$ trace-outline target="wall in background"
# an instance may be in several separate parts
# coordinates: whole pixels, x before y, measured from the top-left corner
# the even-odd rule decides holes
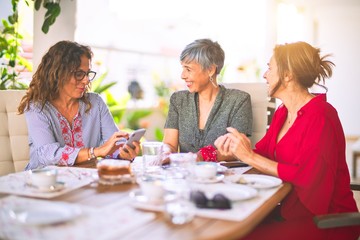
[[[332,58],[336,65],[333,78],[328,81],[327,85],[329,89],[328,95],[328,99],[338,110],[344,129],[346,135],[352,135],[360,136],[360,83],[359,79],[360,73],[360,32],[360,1],[356,0],[344,0],[340,1],[332,0],[322,0],[292,1],[290,0],[286,2],[292,2],[307,9],[308,15],[307,27],[314,31],[311,43],[321,48],[324,53],[333,53],[334,57]],[[34,57],[34,67],[37,64],[47,48],[58,40],[67,39],[71,40],[75,39],[74,33],[77,26],[76,22],[75,13],[78,6],[76,1],[61,1],[62,9],[62,13],[55,24],[47,35],[42,34],[39,30],[43,20],[43,15],[35,12]],[[267,28],[256,30],[265,32],[263,36],[264,44],[261,51],[258,55],[263,58],[261,65],[265,65],[269,58],[275,41],[274,33],[276,29],[274,26],[275,10],[274,5],[277,1],[267,1],[267,7],[265,12],[266,18],[269,24]],[[244,34],[239,27],[233,27],[232,32],[231,41],[236,43]],[[106,40],[109,38],[101,29],[92,27],[90,23],[88,30],[93,32],[93,36],[97,35]],[[151,34],[149,33],[146,38],[138,39],[142,42],[148,42],[147,38],[160,33],[154,30]],[[101,9],[97,11],[90,11],[93,19],[100,17]],[[191,36],[187,36],[181,45],[187,44],[190,39],[195,39]],[[111,39],[115,42],[122,41],[121,37]],[[134,33],[139,34],[143,29],[134,29]],[[228,27],[229,21],[218,26]],[[209,16],[215,18],[219,21],[218,15],[213,14]],[[176,67],[169,67],[169,71],[175,71]],[[179,52],[174,52],[171,56],[175,57]],[[164,59],[165,62],[170,64],[171,60]],[[116,31],[118,28],[114,28],[107,31]],[[118,61],[116,66],[120,66],[122,62]],[[134,64],[140,62],[134,59]],[[102,11],[109,11],[109,8]],[[214,33],[219,29],[215,28]],[[104,5],[107,1],[102,2]],[[120,74],[116,73],[115,76]],[[117,69],[111,71],[117,71]]]
[[[324,53],[333,53],[332,59],[336,65],[333,76],[327,83],[329,89],[328,96],[328,101],[334,105],[338,112],[343,125],[344,130],[347,135],[351,135],[360,136],[360,43],[360,1],[345,0],[331,5],[323,5],[319,6],[316,16],[318,22],[317,33],[318,31],[317,42],[319,47],[321,47]]]

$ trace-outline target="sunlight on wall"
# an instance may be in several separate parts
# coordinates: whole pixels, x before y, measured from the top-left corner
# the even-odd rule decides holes
[[[108,80],[120,82],[113,88],[116,93],[121,94],[125,92],[129,83],[133,80],[137,80],[145,89],[146,102],[151,103],[157,98],[150,84],[160,80],[165,82],[169,85],[184,88],[185,84],[180,78],[181,67],[179,61],[179,55],[185,46],[196,39],[207,38],[218,41],[224,50],[226,56],[225,61],[226,71],[223,80],[227,82],[248,81],[259,81],[259,68],[266,65],[265,54],[267,46],[269,24],[269,11],[268,7],[271,1],[263,0],[241,1],[228,0],[221,3],[217,0],[186,0],[178,1],[156,0],[135,0],[129,1],[109,0],[108,5],[96,0],[78,0],[78,8],[76,40],[94,47],[95,55],[108,71]],[[239,71],[240,66],[245,67],[243,71]],[[97,17],[93,17],[95,12]],[[158,76],[155,80],[153,76]]]
[[[277,43],[282,43],[298,41],[303,40],[306,35],[306,30],[305,32],[306,25],[305,16],[303,11],[298,7],[292,4],[279,3],[277,9],[278,13],[277,14]]]

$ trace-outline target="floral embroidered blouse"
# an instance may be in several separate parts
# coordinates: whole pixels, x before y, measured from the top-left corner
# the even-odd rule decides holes
[[[25,170],[40,168],[49,165],[73,165],[80,149],[92,147],[96,147],[104,143],[118,129],[108,108],[101,96],[95,93],[87,93],[92,106],[89,112],[85,113],[86,104],[80,100],[79,111],[73,120],[72,128],[65,118],[57,110],[50,102],[46,103],[43,109],[39,106],[35,104],[30,104],[30,109],[25,112],[29,135],[30,156],[30,160]],[[116,156],[119,152],[116,152],[112,155]]]

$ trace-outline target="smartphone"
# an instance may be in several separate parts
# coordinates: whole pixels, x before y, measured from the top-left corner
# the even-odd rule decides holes
[[[219,164],[221,165],[229,168],[244,167],[249,166],[249,165],[241,161],[228,161],[230,162],[225,162]]]
[[[136,130],[130,134],[129,138],[126,142],[125,144],[131,147],[131,148],[135,148],[135,146],[133,144],[134,141],[140,141],[140,140],[144,135],[146,131],[146,129],[142,128],[137,130]]]

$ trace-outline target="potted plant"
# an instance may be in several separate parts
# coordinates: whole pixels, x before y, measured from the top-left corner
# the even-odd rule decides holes
[[[32,65],[28,60],[21,56],[22,49],[21,46],[22,35],[19,31],[19,19],[18,10],[19,0],[11,0],[12,8],[12,12],[6,19],[2,19],[2,27],[0,33],[0,71],[1,75],[0,82],[0,89],[4,90],[7,89],[25,89],[29,86],[19,78],[21,71],[26,70],[32,72]],[[46,9],[44,22],[42,26],[42,30],[45,34],[49,31],[49,27],[55,22],[61,11],[59,0],[34,0],[34,6],[35,10],[39,10],[42,7]],[[25,0],[25,3],[29,6],[31,5],[29,0]]]

